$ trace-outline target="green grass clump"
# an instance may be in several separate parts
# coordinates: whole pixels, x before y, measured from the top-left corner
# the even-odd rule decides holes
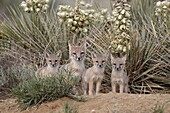
[[[70,94],[71,90],[75,87],[77,83],[77,79],[72,77],[70,72],[66,73],[62,73],[62,72],[57,76],[59,77],[54,76],[52,77],[48,77],[33,79],[29,81],[25,81],[21,83],[16,87],[14,88],[12,92],[14,97],[16,97],[17,101],[19,104],[21,108],[26,109],[27,107],[31,107],[31,106],[43,103],[43,102],[52,101],[62,97],[68,97],[72,96]]]
[[[153,113],[164,113],[165,107],[164,109],[164,105],[156,105],[153,109]]]
[[[78,110],[76,106],[69,104],[71,103],[65,102],[63,104],[63,112],[66,113],[78,113]]]

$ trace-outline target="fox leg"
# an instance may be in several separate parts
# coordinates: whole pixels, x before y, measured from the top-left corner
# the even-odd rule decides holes
[[[112,83],[112,92],[115,93],[116,93],[116,84],[114,83]]]
[[[87,95],[87,83],[83,83],[83,87],[84,95]]]
[[[93,95],[93,81],[91,81],[93,80],[89,81],[89,94],[90,96]]]
[[[124,84],[121,83],[120,86],[120,93],[123,93],[124,92],[124,88],[125,88]]]
[[[96,94],[97,96],[100,90],[101,82],[101,81],[100,79],[98,82],[97,80],[96,87]]]
[[[125,87],[125,93],[128,93],[128,84],[126,84]]]

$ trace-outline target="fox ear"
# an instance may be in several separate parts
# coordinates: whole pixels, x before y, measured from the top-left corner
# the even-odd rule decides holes
[[[111,61],[112,63],[115,59],[111,53]]]
[[[50,55],[47,51],[45,54],[45,58],[48,58]]]
[[[126,55],[122,57],[123,61],[127,62],[126,61]]]
[[[72,43],[71,45],[70,41],[68,41],[69,52],[69,56],[71,53]]]
[[[81,45],[83,47],[86,49],[86,38]]]
[[[109,51],[106,51],[104,55],[106,59],[107,59],[109,55]]]
[[[92,58],[96,58],[98,56],[93,52],[92,51],[91,56]]]
[[[60,57],[61,59],[62,53],[60,49],[57,53],[57,57]]]
[[[72,45],[71,44],[69,40],[68,42],[69,50],[70,50]]]

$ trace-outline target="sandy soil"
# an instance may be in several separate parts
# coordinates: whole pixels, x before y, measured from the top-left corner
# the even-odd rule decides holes
[[[39,106],[27,109],[28,110],[22,111],[20,110],[15,102],[15,99],[9,98],[4,100],[0,100],[0,113],[59,113],[57,112],[63,113],[62,108],[62,103],[66,101],[73,105],[77,106],[78,108],[79,113],[153,113],[153,108],[157,105],[161,105],[165,104],[165,112],[163,113],[170,113],[170,94],[124,94],[117,94],[109,93],[107,94],[101,94],[97,96],[93,97],[88,97],[88,100],[85,102],[77,102],[68,98],[65,97],[55,101],[47,103],[44,103]]]

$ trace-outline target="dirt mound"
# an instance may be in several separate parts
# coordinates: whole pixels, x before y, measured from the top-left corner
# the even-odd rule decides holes
[[[165,104],[165,112],[163,113],[170,113],[170,94],[145,94],[147,95],[141,94],[117,94],[109,93],[107,94],[101,94],[97,96],[93,97],[89,97],[87,101],[85,102],[77,102],[71,99],[67,98],[62,98],[58,100],[52,102],[46,103],[41,104],[40,106],[31,108],[24,111],[22,111],[20,110],[15,102],[15,99],[12,99],[0,100],[0,113],[46,113],[56,113],[60,112],[62,113],[62,105],[64,101],[66,101],[73,105],[77,106],[78,108],[79,113],[113,113],[113,111],[119,113],[151,113],[153,112],[153,108],[157,105],[161,105]]]

